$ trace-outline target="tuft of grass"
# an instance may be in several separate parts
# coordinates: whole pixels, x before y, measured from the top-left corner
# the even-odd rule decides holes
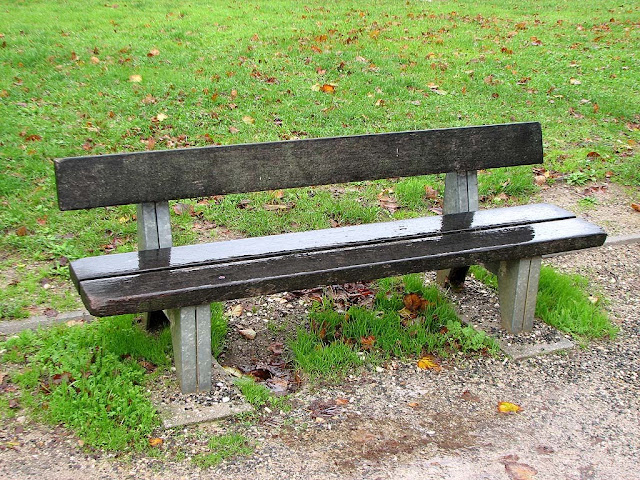
[[[117,451],[142,450],[148,447],[148,437],[159,421],[144,384],[153,376],[148,374],[147,369],[166,369],[170,364],[171,341],[168,328],[153,337],[139,329],[131,315],[105,318],[83,326],[63,326],[35,332],[27,331],[0,344],[3,363],[17,363],[19,368],[11,370],[11,380],[21,388],[20,405],[34,415],[54,424],[63,424],[74,430],[87,446]]]
[[[228,329],[228,321],[224,314],[224,306],[221,302],[211,303],[211,341],[212,355],[217,358],[222,353]]]
[[[588,282],[586,278],[576,274],[570,275],[557,272],[549,266],[542,266],[536,306],[535,315],[547,323],[571,335],[582,344],[594,339],[606,337],[615,338],[618,330],[613,324],[597,303],[593,303],[587,294]],[[470,270],[477,279],[494,289],[498,288],[497,277],[480,266],[472,266]]]
[[[497,346],[494,341],[483,333],[461,325],[454,308],[435,286],[425,286],[420,275],[406,275],[400,279],[384,279],[378,282],[379,289],[373,308],[352,307],[345,313],[336,312],[329,301],[316,304],[310,314],[310,326],[309,330],[299,329],[296,336],[289,344],[294,355],[297,366],[312,377],[339,378],[349,371],[365,364],[365,358],[374,363],[393,357],[419,356],[428,353],[446,356],[455,351],[467,353],[485,351],[497,353]],[[426,302],[426,309],[409,316],[403,302],[405,295],[415,293]]]
[[[199,467],[205,469],[215,466],[227,459],[240,456],[247,456],[252,454],[254,450],[249,441],[246,437],[240,434],[227,434],[225,435],[217,436],[210,439],[208,443],[209,452],[196,454],[192,459],[192,462]]]
[[[273,408],[284,411],[289,411],[291,408],[286,396],[274,396],[266,386],[255,382],[252,378],[246,376],[234,380],[235,385],[237,385],[247,401],[257,409],[265,407]]]

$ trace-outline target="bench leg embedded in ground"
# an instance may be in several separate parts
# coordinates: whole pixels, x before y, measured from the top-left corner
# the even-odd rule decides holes
[[[212,365],[211,342],[211,313],[209,304],[199,306],[178,308],[165,311],[170,323],[175,366],[182,393],[190,393],[207,391],[211,389],[211,371]]]
[[[499,262],[496,273],[498,280],[500,310],[503,328],[512,333],[532,331],[541,266],[541,257],[534,258],[503,261]]]

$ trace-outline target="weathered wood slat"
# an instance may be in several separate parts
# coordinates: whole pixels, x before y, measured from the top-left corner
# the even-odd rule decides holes
[[[287,254],[194,267],[175,268],[168,271],[154,270],[143,273],[104,279],[80,281],[79,288],[85,304],[91,313],[98,316],[156,310],[190,304],[204,304],[214,301],[253,296],[340,282],[367,280],[394,275],[467,265],[481,262],[533,257],[556,252],[600,246],[607,236],[600,228],[581,219],[568,219],[483,230],[457,230],[426,238],[406,239],[302,253]]]
[[[387,178],[542,163],[542,139],[540,123],[521,123],[315,139],[116,154],[58,159],[55,165],[60,210],[70,210],[113,205],[132,204],[195,197]]]
[[[163,270],[184,267],[279,255],[283,253],[297,253],[375,243],[433,236],[458,230],[478,230],[513,225],[524,225],[534,222],[557,220],[576,217],[573,213],[549,204],[536,204],[513,207],[500,208],[453,215],[417,218],[397,221],[277,235],[177,247],[85,258],[71,262],[71,275],[75,284],[83,280],[117,276],[152,270]]]

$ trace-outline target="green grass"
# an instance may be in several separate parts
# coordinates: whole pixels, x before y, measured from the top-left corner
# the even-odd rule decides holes
[[[255,382],[252,378],[246,376],[234,380],[235,385],[238,387],[248,403],[249,403],[258,409],[265,407],[273,408],[284,411],[290,411],[291,407],[286,397],[278,396],[273,395],[267,386]]]
[[[0,318],[23,317],[49,305],[59,310],[78,306],[70,287],[43,292],[41,282],[61,260],[136,249],[134,206],[61,213],[56,206],[52,160],[59,157],[141,150],[154,142],[153,149],[233,143],[536,120],[543,124],[546,166],[565,174],[566,181],[577,184],[610,174],[613,181],[636,187],[640,184],[637,45],[640,40],[636,22],[640,6],[604,0],[595,4],[571,0],[559,4],[546,0],[530,7],[514,0],[486,2],[349,2],[312,0],[303,6],[291,1],[247,2],[236,5],[197,1],[179,5],[165,0],[88,6],[84,0],[3,2],[0,12],[0,166],[0,250],[6,253],[0,279]],[[442,192],[442,177],[364,183],[332,190],[325,187],[287,191],[281,199],[270,193],[230,196],[193,205],[198,216],[175,215],[174,242],[178,244],[225,236],[227,230],[249,236],[409,217],[426,213],[435,203],[424,196],[425,183]],[[480,194],[487,204],[522,203],[536,191],[530,168],[480,174]],[[381,208],[376,196],[387,188],[401,208],[392,214]],[[36,261],[42,266],[23,276],[16,266]],[[334,95],[312,90],[313,85],[336,83]],[[267,211],[263,205],[280,202],[292,206],[288,211]],[[248,200],[248,208],[238,208],[240,200]],[[64,265],[59,278],[66,281]]]
[[[615,338],[618,330],[603,311],[599,302],[592,302],[587,292],[588,286],[588,280],[584,277],[576,274],[570,275],[557,272],[549,266],[542,266],[535,313],[538,318],[562,331],[569,333],[583,345],[592,340],[605,337]],[[497,290],[497,277],[480,266],[472,266],[471,271],[476,279]]]
[[[240,434],[227,434],[211,438],[208,444],[209,452],[205,453],[199,453],[192,457],[192,462],[196,465],[203,469],[210,468],[219,464],[224,460],[240,456],[247,456],[252,454],[254,449],[250,444],[247,438]]]
[[[149,435],[160,423],[145,386],[154,376],[148,374],[146,368],[163,370],[170,365],[171,340],[167,329],[156,336],[149,336],[133,323],[133,316],[108,317],[84,326],[62,326],[36,332],[28,330],[0,344],[3,364],[17,364],[10,370],[11,380],[20,387],[19,404],[36,417],[54,424],[63,424],[75,431],[87,446],[108,450],[141,450],[146,449]]]
[[[297,365],[310,376],[337,379],[368,361],[375,363],[394,357],[405,358],[410,356],[417,357],[428,353],[446,357],[453,352],[485,352],[496,353],[498,349],[494,341],[486,335],[460,323],[454,308],[435,286],[425,286],[421,275],[407,275],[401,279],[384,279],[379,282],[379,288],[373,308],[351,307],[345,314],[335,311],[329,300],[317,305],[310,314],[310,329],[298,329],[297,335],[289,344]],[[408,316],[403,300],[405,296],[414,293],[426,301],[427,307]]]

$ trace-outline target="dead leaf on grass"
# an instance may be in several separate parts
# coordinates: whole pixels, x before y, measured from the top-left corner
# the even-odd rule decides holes
[[[186,214],[191,215],[194,213],[194,209],[193,205],[189,204],[181,203],[175,203],[177,204],[173,205],[173,210],[176,215],[182,215]]]
[[[438,193],[434,188],[429,185],[425,185],[425,194],[426,198],[432,200],[436,200],[438,197]]]
[[[405,308],[410,311],[415,313],[416,312],[424,310],[429,306],[431,302],[430,302],[419,295],[415,293],[406,295],[403,299],[403,303]]]
[[[360,341],[362,349],[365,350],[371,350],[373,347],[376,341],[375,336],[371,335],[365,337],[361,337]]]
[[[135,74],[137,75],[131,75],[129,78],[129,82],[135,83],[139,83],[142,82],[142,77],[143,76]]]

